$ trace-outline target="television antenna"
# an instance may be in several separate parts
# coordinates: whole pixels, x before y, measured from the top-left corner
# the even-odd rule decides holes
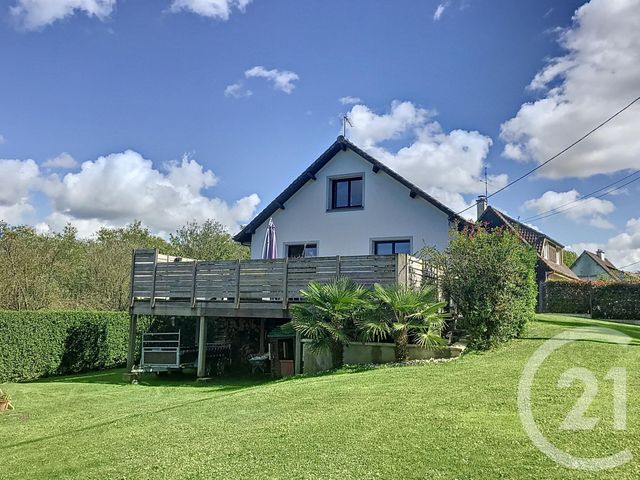
[[[344,114],[342,118],[343,128],[343,137],[347,138],[346,137],[346,131],[347,125],[348,125],[353,128],[353,125],[350,120],[348,116],[348,114]]]

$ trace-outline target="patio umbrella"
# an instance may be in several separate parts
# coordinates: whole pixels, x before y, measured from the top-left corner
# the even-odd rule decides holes
[[[270,218],[265,235],[263,247],[262,258],[265,259],[275,259],[278,257],[276,235],[276,231],[275,226],[272,219]]]

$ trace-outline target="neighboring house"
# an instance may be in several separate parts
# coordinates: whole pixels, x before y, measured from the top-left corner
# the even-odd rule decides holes
[[[616,268],[605,256],[605,252],[601,250],[597,250],[595,254],[585,250],[576,260],[570,268],[581,280],[625,280],[627,276],[626,273]]]
[[[511,230],[522,239],[521,240],[535,249],[538,256],[536,268],[536,279],[538,283],[550,280],[579,280],[578,276],[563,263],[563,252],[564,246],[543,233],[512,218],[500,211],[487,205],[484,196],[478,200],[478,220],[489,228],[506,228]]]
[[[451,228],[461,228],[469,223],[446,206],[344,138],[340,137],[272,202],[235,236],[235,240],[251,247],[251,259],[261,258],[266,228],[270,218],[274,221],[278,246],[278,257],[298,257],[408,253],[414,253],[425,246],[434,246],[439,249],[446,248]]]

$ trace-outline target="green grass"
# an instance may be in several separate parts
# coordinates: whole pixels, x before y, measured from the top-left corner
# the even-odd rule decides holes
[[[189,378],[147,381],[139,386],[122,383],[121,370],[5,386],[13,396],[16,411],[0,416],[0,479],[70,478],[261,478],[481,478],[600,478],[635,479],[640,477],[639,393],[640,327],[592,321],[577,317],[542,315],[520,340],[485,354],[472,353],[450,363],[351,371],[275,382],[224,379],[201,385]],[[606,474],[564,469],[539,452],[524,433],[517,411],[517,389],[522,369],[532,353],[547,339],[569,328],[590,325],[613,327],[633,337],[632,345],[626,349],[606,342],[582,341],[567,345],[547,360],[537,375],[533,391],[533,408],[539,426],[551,441],[571,454],[587,457],[603,456],[628,447],[635,456],[631,462]],[[599,391],[587,414],[602,418],[594,430],[586,432],[562,432],[557,428],[583,390],[579,383],[565,390],[557,387],[558,376],[568,368],[580,366],[590,368],[599,379]],[[611,382],[602,379],[611,366],[628,368],[628,430],[612,430]]]

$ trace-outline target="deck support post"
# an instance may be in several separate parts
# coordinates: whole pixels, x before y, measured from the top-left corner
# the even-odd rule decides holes
[[[199,325],[198,351],[197,366],[197,377],[201,378],[206,376],[206,350],[207,328],[207,318],[201,315]]]
[[[262,354],[265,352],[265,325],[266,321],[265,317],[260,319],[259,348],[259,353]]]
[[[294,374],[297,375],[301,374],[302,358],[301,359],[302,353],[302,346],[300,333],[296,332],[295,338],[294,355]]]
[[[135,359],[136,348],[137,326],[137,315],[131,314],[130,313],[129,332],[128,344],[127,363],[127,373],[131,372],[133,368]]]

